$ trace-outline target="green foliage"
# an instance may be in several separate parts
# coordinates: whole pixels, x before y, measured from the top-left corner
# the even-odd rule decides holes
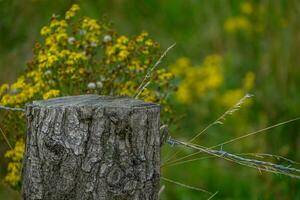
[[[202,145],[211,146],[225,141],[285,120],[299,116],[300,60],[298,54],[300,52],[299,33],[300,6],[298,0],[258,1],[231,0],[225,1],[213,0],[209,1],[179,0],[152,1],[144,0],[119,1],[115,0],[95,1],[84,0],[76,2],[81,6],[83,14],[95,18],[99,18],[106,13],[114,22],[116,28],[122,32],[136,35],[142,30],[146,30],[160,42],[162,46],[166,47],[172,43],[177,42],[176,48],[167,57],[170,66],[176,66],[177,58],[186,57],[191,61],[187,68],[201,68],[206,58],[212,55],[219,55],[222,59],[221,71],[222,84],[210,89],[203,95],[196,95],[192,89],[193,98],[188,104],[184,103],[177,98],[178,92],[169,98],[176,104],[177,121],[175,126],[171,126],[171,135],[183,138],[189,138],[217,118],[228,108],[229,102],[246,92],[244,87],[246,78],[251,72],[255,78],[251,91],[255,96],[252,102],[233,116],[227,119],[224,125],[212,127],[205,135],[201,136],[197,142]],[[269,174],[261,174],[255,170],[233,165],[224,161],[207,159],[162,169],[163,176],[212,191],[220,191],[215,199],[298,199],[300,194],[299,183],[293,179]],[[1,0],[0,5],[1,28],[0,35],[0,64],[1,68],[0,83],[13,82],[16,78],[17,72],[22,71],[24,64],[32,55],[31,50],[35,40],[40,37],[38,31],[45,23],[52,13],[61,14],[71,5],[71,1],[58,1],[36,0],[27,1],[7,0]],[[300,138],[299,121],[269,131],[264,134],[248,138],[224,147],[229,152],[251,152],[270,153],[284,156],[296,160],[300,160],[300,149],[299,142]],[[205,194],[181,188],[165,182],[161,182],[167,186],[162,199],[191,199],[208,198]],[[190,77],[188,70],[185,74],[176,77],[180,87],[180,81],[184,82],[186,77]],[[8,113],[1,112],[0,119],[2,128],[4,120],[8,118]],[[24,126],[12,126],[16,132],[20,133],[25,130]],[[163,150],[164,157],[168,155],[169,150],[166,146]],[[12,141],[17,139],[13,133],[9,136]],[[18,121],[24,118],[14,116]]]

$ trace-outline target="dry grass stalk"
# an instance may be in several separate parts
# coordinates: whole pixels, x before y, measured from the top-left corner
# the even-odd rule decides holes
[[[244,104],[247,99],[253,97],[253,95],[249,94],[247,94],[241,98],[238,102],[231,107],[218,118],[213,122],[207,126],[200,132],[195,135],[195,136],[188,140],[188,142],[192,142],[198,138],[198,137],[204,133],[210,128],[215,125],[219,124],[223,124],[227,117],[227,116],[231,115],[240,109],[243,104]],[[173,154],[170,155],[163,164],[163,165],[173,159],[180,151],[178,151]]]
[[[289,166],[285,166],[264,161],[246,158],[221,150],[215,150],[208,148],[195,144],[184,142],[177,140],[172,139],[175,144],[187,147],[201,151],[211,155],[231,161],[239,164],[258,169],[258,170],[270,172],[278,174],[282,174],[293,178],[300,179],[300,169]]]
[[[141,83],[137,89],[137,91],[135,95],[133,96],[137,99],[143,91],[151,82],[151,77],[153,72],[159,65],[162,61],[163,59],[167,54],[176,44],[175,42],[174,44],[173,44],[167,48],[156,62],[150,69],[145,76]]]

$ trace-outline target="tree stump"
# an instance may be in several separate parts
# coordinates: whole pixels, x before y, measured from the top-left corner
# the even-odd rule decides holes
[[[28,123],[27,137],[23,169],[22,196],[24,200],[42,199],[47,200],[86,200],[90,199],[99,200],[157,200],[158,196],[160,173],[160,137],[159,133],[160,119],[160,109],[158,105],[126,97],[107,97],[95,95],[83,95],[58,98],[42,101],[36,101],[26,106],[26,112]]]

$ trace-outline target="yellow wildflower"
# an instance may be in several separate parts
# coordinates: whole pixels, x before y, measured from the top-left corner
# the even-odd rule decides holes
[[[147,48],[142,48],[141,50],[143,54],[149,54],[149,49]]]
[[[106,55],[110,57],[111,56],[116,52],[116,47],[114,46],[107,46],[106,49]]]
[[[139,71],[143,69],[143,67],[141,67],[140,61],[135,59],[136,60],[132,60],[130,64],[128,65],[128,69],[134,71]]]
[[[55,53],[56,55],[59,54],[59,50],[58,45],[52,44],[53,45],[49,46],[49,53],[54,55]]]
[[[147,88],[143,90],[141,94],[141,98],[142,97],[144,101],[149,102],[157,102],[157,98],[155,96],[152,91],[151,91]]]
[[[66,63],[70,65],[73,65],[74,63],[79,61],[80,60],[85,60],[88,58],[86,57],[84,52],[70,52],[68,58],[67,62]]]
[[[24,151],[25,145],[23,140],[20,140],[16,142],[14,149],[6,151],[5,157],[11,159],[11,161],[8,165],[8,169],[7,167],[8,172],[5,178],[4,179],[5,183],[6,183],[13,187],[17,186],[21,181],[21,174],[22,162]]]
[[[251,90],[253,88],[255,79],[255,74],[252,72],[247,72],[244,78],[243,82],[243,86],[245,90]]]
[[[157,74],[159,81],[164,81],[168,80],[174,76],[171,72],[167,72],[167,70],[165,69],[158,69],[157,72]]]
[[[60,95],[60,91],[58,90],[53,89],[51,90],[50,90],[43,95],[43,99],[46,99],[44,100],[51,98],[56,97]]]
[[[97,20],[89,18],[90,17],[85,17],[82,23],[82,29],[85,30],[95,31],[99,31],[101,27],[98,23]]]
[[[67,74],[71,74],[75,72],[76,69],[72,66],[68,66],[65,71]],[[67,62],[67,64],[73,65],[72,64],[71,62],[68,62],[69,60]]]
[[[134,94],[136,90],[136,83],[130,80],[128,81],[124,84],[123,85],[123,86],[120,91],[120,95],[123,96],[130,96],[134,95]]]
[[[209,66],[217,66],[221,65],[223,59],[222,58],[220,55],[213,54],[211,55],[206,56],[204,61],[204,65]]]
[[[249,21],[246,17],[242,16],[237,16],[235,17],[231,17],[226,20],[224,24],[224,28],[226,32],[231,33],[239,31],[249,31],[251,27],[251,25]]]
[[[26,77],[22,76],[18,78],[17,82],[11,85],[11,89],[21,89],[25,88],[26,84],[25,82],[25,78]]]
[[[44,36],[48,35],[51,31],[49,27],[48,26],[44,26],[41,30],[40,33],[43,37]]]
[[[57,43],[56,42],[55,38],[52,34],[51,36],[48,36],[45,40],[45,45],[50,47],[54,45],[53,44]]]
[[[189,59],[185,58],[181,58],[177,60],[175,64],[172,66],[172,70],[175,75],[180,75],[183,79],[183,80],[177,92],[177,99],[182,103],[187,103],[191,102],[194,98],[198,98],[203,96],[209,92],[214,90],[220,87],[223,81],[222,64],[222,57],[218,55],[208,55],[204,60],[202,65],[198,66],[192,66]]]
[[[86,69],[84,68],[79,68],[79,70],[78,70],[80,75],[84,75],[86,73]]]
[[[190,60],[188,59],[190,58],[183,57],[176,60],[176,61],[171,67],[172,72],[176,75],[182,75],[186,74],[187,70],[190,68],[191,64]]]
[[[53,18],[50,23],[50,28],[54,28],[52,29],[56,28],[56,31],[60,31],[62,28],[66,28],[68,25],[66,21],[64,20],[58,20],[57,18]]]
[[[63,42],[61,41],[67,42],[68,37],[67,33],[63,32],[56,34],[56,38],[57,42]]]
[[[242,13],[247,14],[251,14],[253,12],[253,8],[251,3],[249,2],[244,2],[240,5],[240,9]]]
[[[192,97],[192,91],[190,90],[189,85],[183,82],[182,82],[179,87],[177,92],[176,93],[176,97],[178,101],[182,103],[187,104],[191,102],[193,98]]]
[[[152,40],[151,39],[147,39],[149,40],[146,40],[145,44],[148,46],[153,46],[154,44]]]
[[[129,55],[130,53],[126,50],[121,50],[118,55],[118,60],[121,61],[125,60]]]
[[[65,19],[69,20],[69,19],[73,18],[76,14],[77,11],[81,9],[80,8],[79,5],[75,4],[70,8],[71,9],[67,11],[65,15]]]
[[[125,36],[123,35],[118,38],[117,39],[117,43],[121,44],[125,44],[130,40]]]
[[[37,60],[41,63],[42,63],[47,60],[47,55],[46,55],[42,52],[40,52],[37,57]]]
[[[17,141],[14,148],[15,149],[9,150],[5,153],[5,157],[7,158],[11,158],[14,161],[21,161],[23,157],[24,149],[25,145],[23,140],[19,140],[21,141]]]
[[[146,32],[142,32],[141,34],[137,36],[136,41],[139,42],[139,43],[144,41],[145,37],[147,37],[149,34]]]
[[[3,84],[2,86],[1,84],[0,91],[0,96],[5,93],[5,92],[9,90],[9,85],[7,84]]]
[[[63,58],[69,56],[70,52],[71,54],[70,50],[66,49],[64,49],[58,53],[58,57],[61,58]]]

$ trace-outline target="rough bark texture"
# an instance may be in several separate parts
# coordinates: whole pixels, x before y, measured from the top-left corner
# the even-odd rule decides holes
[[[84,95],[80,96],[58,98],[45,101],[36,101],[27,105],[26,110],[28,125],[27,138],[23,170],[22,198],[26,200],[40,199],[47,200],[57,200],[61,199],[84,200],[90,199],[99,200],[157,200],[158,196],[160,172],[160,166],[159,105],[147,103],[141,101],[123,97],[106,97],[95,95]]]

